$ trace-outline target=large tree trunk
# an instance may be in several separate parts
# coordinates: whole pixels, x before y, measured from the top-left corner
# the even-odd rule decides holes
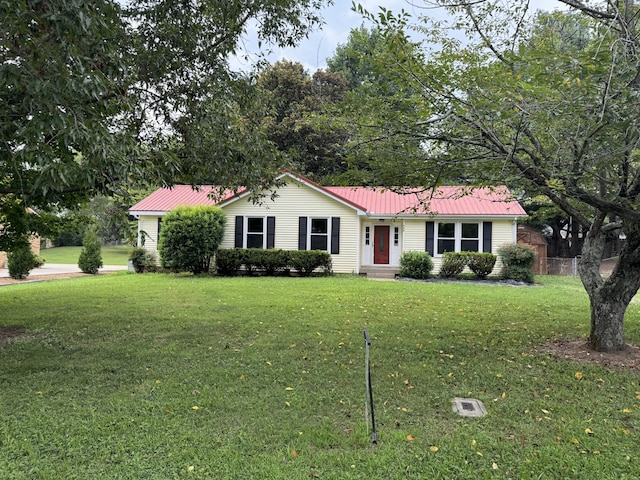
[[[600,266],[607,237],[606,227],[603,227],[602,219],[597,219],[591,227],[584,241],[581,260],[578,267],[581,279],[589,296],[591,308],[591,323],[590,344],[595,351],[618,351],[626,348],[623,325],[625,311],[640,287],[640,227],[634,225],[627,233],[627,239],[612,274],[605,280],[600,273]]]

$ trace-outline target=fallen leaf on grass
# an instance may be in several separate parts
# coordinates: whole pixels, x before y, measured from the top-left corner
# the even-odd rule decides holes
[[[437,446],[431,446],[429,449],[430,451],[434,453],[438,451],[439,450]]]
[[[292,452],[292,456],[295,458],[299,457],[298,456],[298,454],[296,450],[293,450]]]
[[[199,406],[195,405],[196,406],[192,406],[192,410],[199,410]]]
[[[292,387],[286,387],[285,390],[287,391],[291,391],[295,389]]]
[[[576,372],[574,376],[575,378],[579,380],[583,378],[583,373],[581,372]]]
[[[406,439],[409,441],[414,441],[415,439],[416,438],[411,435],[407,435]]]

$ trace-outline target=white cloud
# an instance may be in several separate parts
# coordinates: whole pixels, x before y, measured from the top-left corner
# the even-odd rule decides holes
[[[269,56],[269,60],[273,62],[284,59],[300,62],[310,74],[317,70],[326,68],[326,59],[334,55],[337,45],[346,43],[351,29],[356,28],[363,24],[368,27],[369,23],[359,14],[351,10],[351,1],[336,0],[333,5],[325,8],[322,13],[326,23],[321,30],[315,31],[297,47],[284,49],[274,48],[273,54]],[[425,9],[417,7],[415,0],[388,0],[383,2],[379,0],[356,0],[356,3],[360,3],[365,9],[374,14],[379,12],[379,6],[382,2],[385,9],[398,13],[403,9],[413,15],[424,14],[428,11],[431,16],[438,17],[447,15],[442,9],[436,8]],[[562,3],[557,0],[529,0],[531,11],[542,10],[566,9]],[[247,44],[247,50],[252,51],[257,51],[257,42],[250,40]],[[247,69],[248,65],[244,62],[234,61],[234,67]]]

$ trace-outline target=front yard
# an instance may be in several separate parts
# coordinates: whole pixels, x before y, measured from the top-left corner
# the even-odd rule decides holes
[[[452,479],[505,478],[637,478],[640,467],[639,440],[640,388],[637,368],[607,367],[559,360],[539,350],[551,341],[583,339],[589,331],[588,300],[577,278],[539,277],[540,286],[529,287],[413,282],[374,282],[359,278],[212,278],[122,274],[0,287],[0,328],[17,334],[0,345],[0,470],[3,478],[22,479],[78,478],[175,479],[443,478]],[[365,418],[363,327],[371,333],[372,378],[379,444],[372,445]],[[489,413],[483,418],[462,418],[451,410],[454,396],[481,399]],[[627,341],[640,344],[640,305],[634,302],[627,313]]]

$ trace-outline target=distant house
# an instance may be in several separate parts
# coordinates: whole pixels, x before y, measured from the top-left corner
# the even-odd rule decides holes
[[[40,237],[36,235],[30,237],[30,241],[31,249],[34,255],[40,255]],[[0,251],[0,268],[8,268],[7,260],[7,256],[6,252]]]
[[[287,250],[326,250],[331,254],[334,272],[360,274],[398,273],[401,253],[408,251],[428,251],[434,259],[435,272],[439,269],[444,251],[472,251],[497,253],[499,246],[517,241],[517,220],[527,215],[520,204],[512,198],[506,187],[500,187],[469,190],[462,187],[441,187],[432,192],[406,188],[400,193],[388,189],[364,187],[338,187],[320,186],[302,176],[286,171],[279,178],[283,184],[277,191],[277,198],[258,204],[251,202],[249,191],[229,192],[217,201],[210,198],[213,187],[203,186],[196,190],[185,185],[159,189],[131,208],[129,213],[138,219],[139,236],[146,235],[145,248],[154,251],[162,234],[162,217],[178,205],[218,205],[226,213],[228,222],[221,248],[275,248]]]
[[[32,235],[30,238],[30,243],[31,249],[34,255],[40,255],[40,245],[41,241],[40,236],[36,235]],[[0,251],[0,268],[8,268],[7,257],[7,253],[3,251]],[[30,214],[37,214],[32,208],[27,208],[27,212]],[[1,230],[1,224],[0,227]]]

